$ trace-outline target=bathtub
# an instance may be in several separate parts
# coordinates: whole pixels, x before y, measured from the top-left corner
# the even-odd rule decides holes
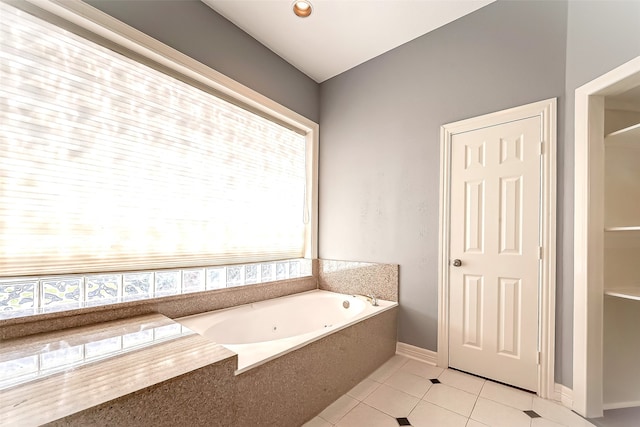
[[[298,294],[210,312],[174,319],[179,323],[207,338],[226,347],[238,354],[238,367],[236,374],[241,373],[342,329],[397,306],[397,302],[378,300],[379,306],[373,306],[365,297],[341,294],[320,290],[314,290]]]

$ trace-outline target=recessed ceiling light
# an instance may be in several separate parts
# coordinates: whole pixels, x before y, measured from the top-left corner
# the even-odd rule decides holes
[[[303,18],[310,16],[312,12],[312,6],[310,1],[306,0],[296,0],[293,4],[293,11],[296,16]]]

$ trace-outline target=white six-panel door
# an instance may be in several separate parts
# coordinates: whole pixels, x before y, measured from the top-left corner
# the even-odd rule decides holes
[[[453,135],[451,141],[449,307],[449,366],[533,391],[538,389],[538,328],[540,245],[541,116],[527,118]]]

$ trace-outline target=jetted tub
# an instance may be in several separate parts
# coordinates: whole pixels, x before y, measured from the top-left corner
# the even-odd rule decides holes
[[[210,312],[174,319],[179,323],[207,338],[228,348],[238,354],[238,374],[356,323],[396,306],[396,302],[378,300],[379,306],[373,306],[365,297],[341,294],[320,290],[314,290],[298,294]]]

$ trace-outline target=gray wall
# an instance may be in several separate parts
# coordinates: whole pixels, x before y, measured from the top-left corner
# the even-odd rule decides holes
[[[579,1],[561,2],[505,2],[499,1],[323,83],[321,87],[320,220],[320,254],[321,258],[364,260],[400,264],[400,341],[437,351],[437,303],[439,128],[442,124],[550,97],[558,97],[558,204],[556,366],[556,381],[572,387],[573,245],[573,95],[577,87],[640,54],[640,2]]]
[[[400,341],[432,350],[437,350],[437,293],[439,166],[439,128],[443,124],[564,94],[567,6],[566,2],[497,2],[323,83],[321,89],[320,213],[320,257],[330,259],[353,259],[400,264]],[[558,140],[562,151],[564,138]],[[562,347],[557,357],[562,360]]]
[[[565,88],[565,111],[566,123],[564,135],[566,143],[563,150],[559,150],[558,198],[559,202],[558,222],[562,231],[562,252],[559,256],[558,269],[558,280],[564,284],[559,290],[557,302],[558,307],[556,344],[559,348],[562,358],[556,368],[561,375],[562,383],[571,387],[573,376],[572,366],[573,350],[573,265],[574,187],[574,119],[575,89],[626,62],[640,55],[640,2],[636,0],[628,1],[569,1],[568,9],[566,73]]]
[[[319,123],[319,87],[317,83],[302,73],[226,19],[198,0],[85,0],[91,5],[235,80],[314,121]]]

